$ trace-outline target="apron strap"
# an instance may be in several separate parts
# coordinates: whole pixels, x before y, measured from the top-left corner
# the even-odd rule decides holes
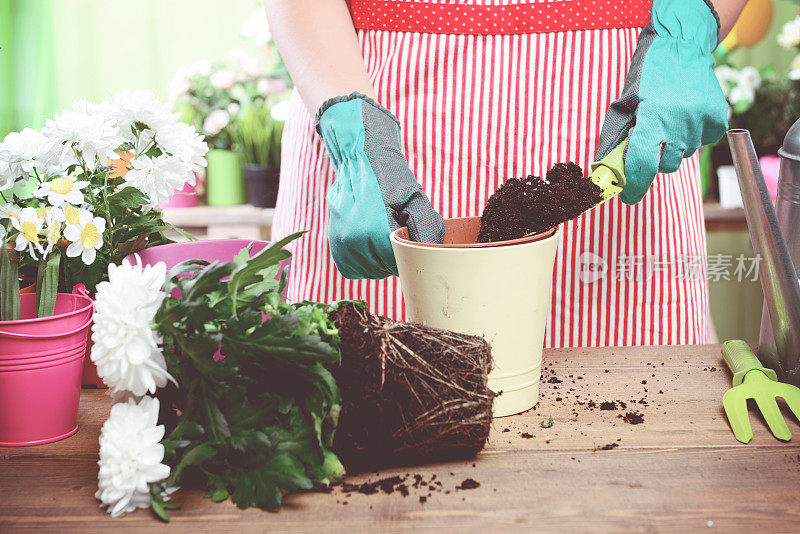
[[[636,28],[645,26],[650,18],[650,0],[549,0],[499,5],[459,4],[445,1],[393,0],[350,0],[349,5],[356,29],[379,30],[422,33],[485,35],[540,33],[578,30]]]

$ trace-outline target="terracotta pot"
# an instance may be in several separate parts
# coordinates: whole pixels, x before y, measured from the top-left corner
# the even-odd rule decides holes
[[[544,331],[551,289],[554,260],[559,237],[556,229],[525,238],[495,243],[477,243],[480,217],[446,219],[444,244],[423,244],[408,240],[408,232],[405,227],[392,233],[391,241],[397,262],[406,309],[410,320],[435,327],[484,337],[492,346],[494,367],[489,377],[489,386],[494,392],[503,393],[494,400],[494,416],[512,415],[532,408],[538,401]]]

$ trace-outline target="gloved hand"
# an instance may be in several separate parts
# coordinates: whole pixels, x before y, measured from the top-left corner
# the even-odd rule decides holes
[[[330,211],[328,239],[333,258],[339,272],[347,278],[363,278],[380,279],[398,272],[389,238],[390,232],[406,225],[412,240],[420,242],[442,243],[444,238],[444,219],[431,208],[431,203],[412,173],[402,149],[400,124],[397,118],[388,110],[363,94],[353,93],[346,96],[332,98],[323,104],[317,114],[316,127],[323,140],[336,172],[336,180],[327,193],[327,200]]]
[[[596,162],[601,160],[629,135],[629,142],[625,155],[625,185],[619,197],[627,204],[634,204],[640,201],[651,185],[656,173],[671,173],[677,171],[682,159],[690,157],[699,147],[718,141],[727,129],[728,106],[713,69],[714,65],[711,55],[719,42],[719,20],[710,0],[652,0],[650,21],[640,34],[620,98],[611,104],[602,127]]]

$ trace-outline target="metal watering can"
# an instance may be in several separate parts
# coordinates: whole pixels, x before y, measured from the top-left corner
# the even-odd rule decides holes
[[[763,309],[758,354],[763,365],[776,371],[779,380],[800,386],[800,281],[797,276],[800,265],[800,119],[790,129],[779,152],[781,159],[777,199],[774,207],[766,186],[749,131],[737,129],[729,130],[727,135],[742,196],[746,218],[754,251],[760,257],[759,274],[765,300]]]

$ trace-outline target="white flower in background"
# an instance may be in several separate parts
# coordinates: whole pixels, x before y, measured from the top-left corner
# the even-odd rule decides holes
[[[40,198],[46,198],[52,206],[59,207],[66,203],[74,205],[81,205],[84,201],[84,196],[82,189],[89,185],[89,181],[75,181],[69,177],[58,177],[42,183],[33,194]]]
[[[243,23],[239,34],[244,38],[252,41],[258,46],[263,46],[270,42],[272,38],[264,9],[255,9]]]
[[[176,122],[160,128],[156,135],[156,141],[161,148],[171,155],[174,156],[191,165],[192,169],[196,171],[208,164],[204,157],[208,151],[208,146],[205,142],[203,136],[197,133],[193,126],[180,122]],[[194,177],[193,172],[189,180],[194,184]]]
[[[105,165],[108,159],[114,160],[120,157],[114,152],[124,141],[115,125],[114,121],[100,113],[87,113],[82,111],[66,110],[56,114],[54,119],[47,119],[43,134],[52,141],[62,145],[58,163],[62,169],[72,164],[78,163],[74,151],[80,152],[90,172],[98,165]]]
[[[212,69],[212,64],[210,60],[206,59],[202,59],[189,66],[190,72],[191,72],[197,75],[204,76],[210,76]]]
[[[140,156],[132,161],[132,167],[125,176],[125,185],[135,187],[147,195],[150,200],[149,208],[156,208],[160,202],[167,202],[176,191],[182,189],[186,182],[195,178],[192,172],[192,164],[177,157],[164,154],[156,157]]]
[[[145,90],[137,90],[135,91],[125,91],[115,95],[113,103],[116,108],[115,118],[119,129],[123,137],[130,142],[134,142],[135,138],[134,129],[144,130],[148,129],[152,131],[141,144],[140,149],[144,149],[152,138],[154,132],[165,125],[178,121],[179,114],[173,114],[169,105],[159,101],[151,91]]]
[[[58,243],[62,236],[62,224],[65,220],[64,212],[59,208],[55,207],[45,208],[44,215],[45,226],[44,229],[44,233],[46,240],[45,255],[49,255],[52,250]]]
[[[784,24],[777,38],[778,43],[783,47],[787,49],[791,49],[800,46],[800,15],[794,19]]]
[[[24,128],[21,132],[10,132],[0,144],[0,191],[14,186],[15,181],[20,178],[27,178],[34,170],[45,171],[50,161],[60,148],[39,131],[31,128]]]
[[[190,79],[193,74],[188,67],[181,67],[176,72],[173,78],[167,88],[168,97],[170,101],[174,101],[189,91],[191,87]]]
[[[724,89],[727,84],[738,81],[738,77],[739,75],[738,71],[734,69],[727,65],[721,65],[713,69],[720,83]]]
[[[762,81],[758,70],[751,66],[746,66],[739,72],[737,81],[739,85],[754,90],[760,87]]]
[[[144,397],[137,404],[132,398],[125,403],[117,403],[111,409],[109,417],[102,427],[100,438],[98,488],[95,496],[107,510],[112,517],[150,506],[150,491],[149,484],[163,481],[170,475],[170,467],[163,463],[164,448],[160,441],[164,438],[165,429],[163,425],[158,425],[159,401],[151,397]]]
[[[733,104],[740,102],[752,103],[754,99],[755,94],[754,89],[740,85],[736,85],[730,92],[728,97],[729,101]]]
[[[280,122],[284,122],[288,118],[290,105],[288,101],[283,101],[275,104],[271,109],[270,114],[273,119]]]
[[[39,236],[44,222],[44,218],[38,214],[36,209],[32,207],[25,207],[19,213],[19,217],[11,217],[12,226],[19,232],[16,238],[15,247],[16,251],[22,251],[27,250],[34,259],[38,259],[35,253],[37,250],[40,254],[44,254],[44,250],[40,242]]]
[[[788,78],[792,80],[796,80],[800,79],[800,54],[798,54],[793,60],[790,66],[790,71],[788,74]]]
[[[156,388],[165,386],[168,380],[176,382],[167,372],[165,359],[159,346],[161,340],[153,328],[153,320],[167,294],[161,289],[166,280],[166,266],[162,261],[153,266],[142,266],[137,255],[137,264],[131,264],[127,259],[120,265],[110,265],[108,270],[109,280],[97,284],[91,358],[97,366],[99,375],[111,389],[111,393],[118,396],[127,393],[137,396],[155,392]]]
[[[210,83],[216,88],[221,89],[230,89],[237,80],[237,76],[234,71],[227,69],[220,69],[212,74],[209,78]]]
[[[227,106],[226,110],[230,116],[235,116],[240,110],[240,106],[237,102],[233,102]]]
[[[205,132],[211,135],[219,134],[230,122],[230,115],[224,110],[214,110],[208,115],[203,124],[203,128]]]
[[[68,224],[64,231],[64,238],[71,242],[66,251],[67,257],[76,257],[81,256],[82,261],[87,265],[92,264],[96,257],[96,251],[102,247],[103,243],[103,234],[105,230],[106,221],[101,217],[94,217],[91,212],[84,210],[79,210],[78,224]]]

